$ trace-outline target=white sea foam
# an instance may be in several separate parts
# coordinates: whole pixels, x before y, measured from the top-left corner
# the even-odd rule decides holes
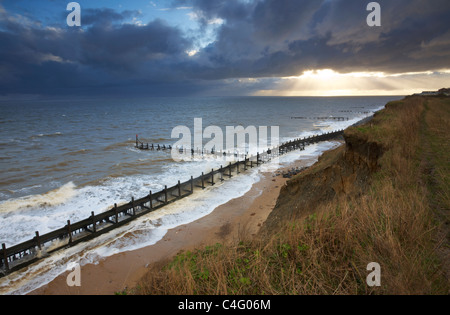
[[[62,132],[54,132],[56,133],[46,134],[42,133],[34,135],[30,137],[32,139],[46,137],[53,137],[62,135]]]
[[[33,208],[37,208],[57,206],[65,202],[76,195],[75,185],[71,181],[57,189],[53,190],[41,195],[33,195],[20,198],[7,200],[0,203],[0,213],[13,212],[22,209]]]

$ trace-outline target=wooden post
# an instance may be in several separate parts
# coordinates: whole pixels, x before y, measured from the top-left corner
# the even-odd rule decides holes
[[[153,209],[152,195],[152,191],[150,191],[149,195],[150,209]]]
[[[259,151],[257,154],[257,166],[259,166]]]
[[[193,176],[191,176],[190,183],[191,189],[191,193],[193,193],[193,188],[194,190],[193,185]]]
[[[180,180],[178,180],[178,197],[181,197],[181,187]]]
[[[73,243],[72,242],[72,239],[71,226],[70,220],[68,220],[67,223],[67,232],[69,236],[69,244]]]
[[[220,180],[223,181],[224,181],[223,176],[223,168],[221,164],[220,169],[220,171],[219,171],[221,175],[221,176]]]
[[[166,205],[168,201],[167,189],[167,185],[166,184],[164,189],[165,201]]]
[[[9,265],[8,258],[6,250],[6,246],[4,242],[2,245],[3,257],[4,263],[7,271],[9,271]]]
[[[94,212],[92,210],[91,215],[91,216],[93,227],[93,231],[95,234],[97,230],[96,229],[96,224]]]
[[[115,214],[115,223],[118,223],[118,214],[117,205],[115,202],[114,206]]]
[[[232,163],[230,162],[228,167],[229,169],[229,176],[231,179],[232,176],[231,171],[231,167]]]
[[[214,169],[212,169],[211,174],[211,184],[212,186],[215,185],[214,180]]]
[[[204,182],[204,174],[202,171],[201,179],[202,185],[202,189],[205,189]]]
[[[132,197],[132,201],[130,202],[132,202],[133,216],[137,215],[136,214],[135,205],[135,201],[134,197]]]
[[[39,233],[37,230],[35,233],[36,244],[39,249],[42,249],[40,241]]]
[[[239,174],[240,173],[239,168],[239,159],[236,164],[237,170],[237,174]]]

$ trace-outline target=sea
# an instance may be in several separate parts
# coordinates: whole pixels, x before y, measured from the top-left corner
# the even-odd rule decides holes
[[[168,150],[143,151],[136,148],[136,135],[144,143],[174,146],[180,138],[172,138],[173,129],[183,125],[194,133],[194,118],[201,118],[203,130],[209,126],[219,127],[225,132],[227,126],[260,127],[278,127],[278,143],[298,138],[346,128],[382,109],[387,102],[401,98],[397,96],[374,96],[370,97],[191,97],[92,99],[43,99],[0,101],[0,243],[9,247],[33,238],[37,230],[41,235],[65,226],[68,220],[75,222],[88,218],[91,214],[109,210],[114,205],[129,202],[132,197],[139,198],[173,185],[217,168],[225,162],[216,156],[206,155],[183,161],[175,161]],[[171,229],[194,221],[209,214],[218,206],[245,194],[259,180],[263,171],[273,171],[296,160],[316,158],[325,151],[338,145],[332,141],[308,146],[305,151],[291,152],[272,165],[267,165],[231,179],[139,219],[128,225],[91,241],[57,253],[27,268],[0,279],[0,294],[26,294],[48,283],[66,270],[68,264],[75,262],[80,264],[97,263],[102,259],[118,253],[139,249],[156,243]],[[211,139],[202,139],[204,145]]]

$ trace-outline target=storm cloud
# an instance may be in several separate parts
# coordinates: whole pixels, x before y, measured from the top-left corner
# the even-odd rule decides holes
[[[239,79],[252,78],[273,78],[297,76],[308,70],[331,69],[341,72],[374,72],[397,73],[450,69],[450,2],[443,0],[424,1],[420,0],[381,0],[382,27],[369,27],[366,22],[368,1],[354,0],[263,0],[255,1],[231,0],[181,0],[173,2],[173,7],[189,7],[191,16],[199,26],[195,35],[161,19],[155,19],[146,23],[129,23],[131,19],[142,17],[139,11],[117,11],[109,8],[89,9],[83,11],[82,28],[71,28],[64,25],[43,25],[39,20],[13,14],[0,5],[0,94],[47,94],[80,93],[88,94],[132,91],[151,94],[185,95],[217,88],[221,85],[241,86],[240,92],[245,93]],[[215,24],[215,39],[206,46],[197,48],[195,40]],[[195,54],[187,54],[195,48]]]
[[[245,77],[278,76],[300,75],[304,70],[331,68],[338,71],[381,71],[389,73],[433,70],[450,67],[449,29],[448,17],[450,13],[450,3],[446,1],[379,1],[382,8],[382,27],[368,27],[366,20],[368,14],[366,10],[367,2],[359,0],[339,0],[331,1],[309,0],[290,0],[282,1],[272,0],[258,1],[253,6],[247,5],[245,16],[238,19],[228,12],[236,12],[232,7],[242,5],[237,1],[224,1],[213,10],[203,1],[193,1],[193,5],[211,19],[219,17],[226,21],[219,31],[217,40],[203,52],[202,57],[221,70],[205,72],[209,77],[214,72],[217,78],[226,77],[233,73]]]

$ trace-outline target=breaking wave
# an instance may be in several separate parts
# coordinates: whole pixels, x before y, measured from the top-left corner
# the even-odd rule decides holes
[[[60,205],[64,203],[75,196],[77,193],[75,184],[72,182],[70,182],[57,189],[48,192],[44,194],[36,195],[32,195],[20,198],[14,199],[10,199],[0,203],[0,213],[5,213],[12,212],[23,209],[32,208],[39,208],[55,206]]]

